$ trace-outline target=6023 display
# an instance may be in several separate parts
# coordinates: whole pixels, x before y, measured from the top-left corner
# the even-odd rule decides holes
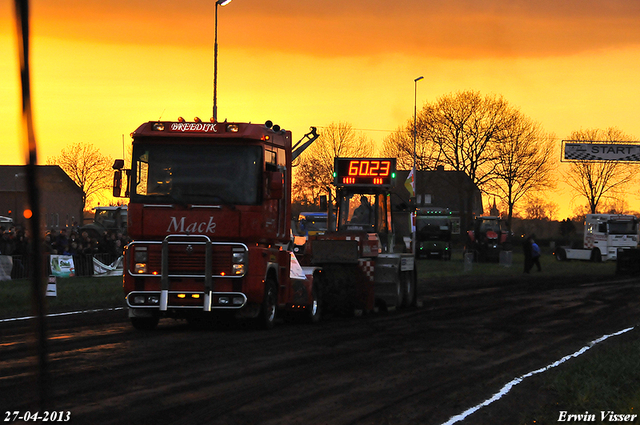
[[[334,181],[336,186],[350,186],[354,185],[363,186],[381,186],[392,185],[396,170],[396,158],[335,158],[334,167]]]

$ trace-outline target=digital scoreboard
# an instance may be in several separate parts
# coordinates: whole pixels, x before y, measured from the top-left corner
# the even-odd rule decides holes
[[[395,177],[396,169],[396,158],[335,158],[334,165],[334,184],[337,186],[391,186]]]

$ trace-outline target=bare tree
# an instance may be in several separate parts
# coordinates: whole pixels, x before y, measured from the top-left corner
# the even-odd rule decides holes
[[[507,219],[510,229],[515,205],[527,196],[531,197],[533,193],[553,188],[555,183],[552,177],[555,168],[553,163],[554,143],[553,136],[544,133],[540,126],[516,110],[511,110],[508,114],[508,119],[504,119],[504,126],[500,140],[494,147],[496,155],[494,160],[493,177],[486,185],[485,191],[501,199],[507,206]]]
[[[588,161],[577,161],[571,163],[566,176],[567,183],[581,196],[585,197],[590,213],[598,213],[598,207],[603,200],[613,201],[617,200],[634,177],[635,171],[629,164],[616,161],[602,161],[598,162]],[[618,129],[613,127],[605,130],[595,129],[576,131],[571,134],[570,139],[575,141],[616,142],[632,139]]]
[[[72,180],[81,188],[83,195],[83,209],[87,207],[88,201],[97,196],[101,196],[100,192],[111,188],[112,180],[112,169],[113,159],[100,153],[98,149],[91,144],[79,142],[68,146],[62,149],[60,155],[48,158],[47,165],[59,165]]]
[[[482,97],[478,91],[464,91],[440,97],[434,104],[427,103],[418,113],[416,124],[416,169],[421,170],[432,170],[441,165],[456,171],[461,171],[468,175],[474,183],[480,187],[491,179],[496,154],[493,145],[501,140],[502,130],[510,118],[510,109],[507,102],[502,97],[492,96]],[[414,150],[413,139],[413,119],[409,119],[404,129],[399,129],[384,140],[382,154],[386,156],[396,156],[401,167],[407,169],[412,167]]]
[[[464,172],[477,186],[481,188],[494,177],[497,152],[495,148],[504,136],[504,128],[509,124],[511,111],[506,101],[502,97],[492,96],[482,97],[479,92],[471,91],[466,91],[442,97],[433,105],[426,105],[418,117],[418,130],[428,142],[434,144],[437,148],[437,154],[436,163],[451,169]]]
[[[526,199],[524,206],[524,219],[550,221],[555,219],[558,213],[559,208],[557,204],[544,198],[537,196],[533,196]]]
[[[397,168],[403,170],[413,169],[414,157],[413,124],[413,119],[410,119],[404,128],[399,128],[384,139],[381,154],[382,157],[392,157],[397,159]],[[436,168],[438,155],[438,147],[434,144],[429,142],[425,137],[425,133],[423,129],[417,130],[415,152],[416,170],[432,170]]]
[[[339,122],[331,124],[319,132],[319,137],[299,158],[296,162],[294,170],[293,196],[294,200],[316,203],[319,195],[333,193],[332,188],[335,157],[364,157],[371,156],[373,151],[371,142],[364,135],[356,133],[351,124]]]

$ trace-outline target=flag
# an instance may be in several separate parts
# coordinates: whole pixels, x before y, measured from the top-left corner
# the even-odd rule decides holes
[[[404,184],[411,197],[415,197],[415,185],[414,174],[415,168],[412,168],[411,172],[409,174],[407,179]]]

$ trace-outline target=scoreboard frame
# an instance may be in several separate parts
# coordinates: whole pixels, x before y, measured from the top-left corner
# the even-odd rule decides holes
[[[396,174],[396,158],[340,158],[336,157],[334,160],[334,185],[338,187],[349,187],[353,186],[366,187],[393,187]]]

